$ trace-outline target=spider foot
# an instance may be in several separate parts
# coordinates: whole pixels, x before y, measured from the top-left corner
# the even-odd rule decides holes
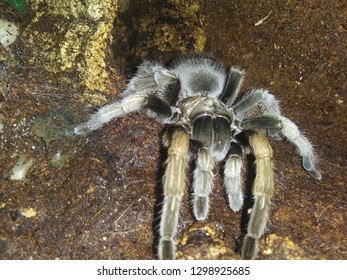
[[[194,207],[193,205],[194,216],[195,216],[197,220],[203,220],[207,218],[209,207],[209,199],[206,195],[206,197],[200,196],[196,196],[194,199]]]
[[[176,255],[176,250],[173,240],[167,240],[161,239],[159,243],[159,258],[162,260],[174,260]]]
[[[91,132],[90,131],[87,126],[86,124],[82,124],[77,126],[74,128],[74,134],[77,135],[83,135],[89,133],[87,132]]]
[[[250,260],[255,259],[256,256],[258,251],[258,239],[252,237],[248,235],[246,235],[243,243],[242,252],[242,259],[246,260]]]
[[[302,160],[302,164],[304,169],[310,173],[312,177],[318,180],[321,180],[322,178],[322,176],[319,171],[314,168],[314,163],[312,157],[306,156],[304,156]]]
[[[232,211],[237,212],[240,210],[243,204],[243,196],[242,192],[237,192],[239,193],[229,193],[228,196],[229,205],[232,210]]]

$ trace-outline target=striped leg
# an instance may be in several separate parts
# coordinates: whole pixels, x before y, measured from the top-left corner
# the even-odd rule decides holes
[[[268,219],[270,202],[273,192],[274,187],[272,153],[272,149],[267,140],[266,137],[260,134],[254,134],[249,137],[249,140],[255,159],[256,176],[253,185],[253,190],[252,190],[254,202],[247,230],[247,233],[244,240],[242,251],[242,259],[255,259],[258,249],[258,240],[264,232]]]
[[[173,132],[168,151],[168,158],[166,162],[166,167],[163,185],[164,191],[164,202],[162,210],[162,215],[160,225],[160,236],[158,254],[160,259],[175,259],[175,254],[176,250],[174,242],[174,238],[178,223],[179,210],[181,205],[181,200],[185,191],[187,183],[186,171],[188,166],[189,156],[188,158],[189,146],[189,136],[185,131],[178,129]]]

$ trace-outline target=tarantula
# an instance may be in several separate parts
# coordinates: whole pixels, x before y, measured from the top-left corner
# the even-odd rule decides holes
[[[263,89],[253,89],[240,96],[238,94],[244,75],[243,71],[235,67],[227,68],[209,56],[203,55],[184,55],[174,60],[166,67],[160,64],[146,61],[139,66],[136,74],[129,82],[120,99],[97,110],[87,122],[76,127],[74,131],[77,135],[84,134],[97,129],[112,119],[140,109],[145,109],[150,116],[158,118],[163,123],[169,125],[164,134],[163,141],[168,150],[168,155],[163,180],[164,198],[160,224],[158,254],[160,259],[175,259],[176,248],[174,240],[182,198],[187,186],[187,171],[190,158],[195,158],[195,169],[193,175],[193,185],[192,206],[194,215],[198,221],[207,218],[209,207],[209,196],[213,189],[213,168],[217,162],[224,162],[224,185],[230,208],[234,211],[241,210],[243,203],[243,197],[241,179],[242,153],[251,151],[255,158],[255,176],[252,192],[254,203],[250,216],[242,248],[242,259],[254,259],[257,253],[258,241],[267,225],[270,202],[274,187],[272,150],[266,135],[278,140],[286,139],[296,147],[298,153],[302,158],[302,166],[316,179],[322,179],[315,166],[315,159],[312,146],[306,137],[302,135],[295,124],[287,118],[281,115],[278,103],[273,95]]]

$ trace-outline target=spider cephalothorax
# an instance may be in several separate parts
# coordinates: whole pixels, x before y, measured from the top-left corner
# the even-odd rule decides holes
[[[216,162],[224,162],[224,183],[230,207],[234,212],[240,210],[243,204],[241,177],[242,153],[249,150],[255,157],[255,176],[252,192],[254,203],[250,216],[242,250],[242,259],[252,259],[256,257],[258,240],[263,233],[267,222],[270,202],[274,187],[273,176],[272,150],[265,136],[269,136],[279,140],[285,139],[294,145],[302,159],[303,168],[315,178],[320,180],[321,176],[315,167],[315,160],[312,146],[306,137],[302,135],[295,124],[287,118],[282,116],[277,102],[273,95],[262,89],[252,89],[239,97],[238,93],[243,79],[243,71],[236,68],[226,68],[209,56],[199,55],[186,55],[175,60],[166,67],[158,63],[145,62],[138,67],[137,73],[131,80],[119,100],[102,107],[85,123],[74,128],[76,134],[85,134],[98,128],[112,119],[140,109],[145,109],[150,115],[158,118],[168,126],[164,138],[164,143],[168,148],[168,154],[163,181],[164,197],[160,227],[160,236],[158,252],[160,259],[175,259],[174,240],[182,197],[186,188],[188,163],[192,156],[196,161],[193,177],[193,211],[196,219],[201,220],[207,218],[209,207],[209,196],[213,188],[213,169]]]

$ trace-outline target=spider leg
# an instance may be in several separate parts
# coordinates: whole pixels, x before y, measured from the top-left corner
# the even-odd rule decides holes
[[[277,101],[273,95],[266,90],[262,89],[252,89],[241,98],[241,100],[236,103],[234,107],[236,107],[235,112],[241,118],[245,116],[249,117],[254,115],[254,113],[268,116],[280,117],[281,115],[279,106]],[[265,127],[269,135],[277,140],[282,140],[283,138],[278,129]],[[254,111],[254,106],[256,108]]]
[[[320,180],[322,177],[319,171],[315,167],[315,157],[314,153],[313,148],[309,141],[305,136],[301,134],[298,128],[292,121],[285,117],[281,116],[280,109],[278,103],[273,95],[267,92],[266,92],[264,100],[262,101],[260,105],[264,114],[268,114],[272,116],[277,117],[280,121],[280,129],[277,129],[277,127],[267,129],[268,134],[272,137],[277,140],[281,140],[285,138],[297,148],[297,152],[302,158],[302,164],[303,168],[309,172],[313,178]]]
[[[233,107],[233,109],[235,113],[238,117],[242,117],[246,112],[263,101],[268,93],[266,90],[260,89],[253,89],[248,92],[242,96],[242,97]]]
[[[242,120],[240,125],[243,130],[266,129],[275,129],[273,128],[280,129],[281,127],[281,121],[278,117],[265,115],[260,115],[262,116],[249,117],[245,118]]]
[[[230,208],[235,212],[240,210],[243,204],[243,197],[241,179],[241,172],[242,162],[241,158],[242,154],[242,150],[240,145],[236,143],[232,142],[231,145],[228,157],[225,163],[224,170],[224,183],[229,203]]]
[[[273,95],[266,91],[265,92],[265,97],[261,103],[260,104],[261,111],[262,111],[264,115],[269,115],[277,117],[281,116],[280,108],[278,102]],[[267,128],[267,133],[273,138],[277,140],[283,140],[283,136],[279,131],[278,129],[274,128]]]
[[[85,134],[97,129],[114,118],[123,116],[131,112],[139,110],[143,108],[149,109],[156,116],[160,118],[165,122],[170,122],[172,118],[175,118],[178,110],[173,106],[178,97],[179,91],[179,81],[177,76],[171,71],[157,64],[149,62],[145,62],[139,66],[136,75],[129,81],[127,89],[122,94],[122,99],[106,105],[98,109],[95,113],[91,115],[88,121],[74,128],[74,133],[78,135]]]
[[[319,171],[315,167],[315,158],[312,145],[306,137],[302,135],[297,127],[292,121],[285,117],[281,117],[281,123],[282,127],[281,132],[285,138],[297,148],[297,152],[302,158],[302,164],[303,168],[309,172],[313,178],[320,180],[322,177]]]
[[[242,259],[254,259],[258,250],[258,240],[264,232],[268,220],[270,200],[272,196],[274,187],[273,174],[272,149],[266,137],[260,134],[254,134],[249,136],[249,142],[255,157],[256,176],[253,185],[252,193],[253,195],[254,203],[248,224],[247,233],[244,240],[242,251]]]
[[[189,135],[183,129],[177,129],[173,132],[168,152],[168,158],[166,162],[166,168],[163,181],[164,195],[164,202],[162,210],[162,215],[160,225],[160,236],[158,254],[160,259],[175,259],[175,252],[176,250],[174,242],[174,236],[177,228],[180,205],[187,183],[186,172],[188,165],[189,158],[188,154],[189,150]]]
[[[212,170],[214,166],[214,160],[213,156],[208,148],[199,148],[196,163],[196,167],[194,172],[193,189],[193,209],[194,215],[197,220],[203,220],[207,217],[209,208],[209,195],[211,194],[213,187],[213,175]]]
[[[132,94],[134,95],[129,95],[119,101],[106,105],[98,109],[95,113],[91,115],[88,121],[75,127],[74,132],[77,135],[81,135],[90,132],[99,128],[104,124],[110,121],[111,119],[122,116],[130,112],[138,110],[142,108],[146,102],[146,94]]]
[[[296,147],[298,153],[302,158],[302,165],[304,169],[310,173],[313,178],[320,180],[322,177],[320,173],[315,166],[315,157],[314,153],[313,148],[308,139],[303,135],[302,135],[297,127],[292,121],[285,117],[279,116],[270,116],[260,115],[262,116],[250,117],[246,118],[241,121],[241,126],[243,130],[266,129],[271,137],[272,136],[281,135],[280,139],[285,138],[292,144]],[[278,137],[274,137],[275,139],[279,139]]]
[[[243,81],[244,73],[241,69],[231,67],[228,71],[228,74],[226,82],[224,87],[223,92],[220,98],[222,102],[230,106],[232,105],[239,92],[242,83]]]

